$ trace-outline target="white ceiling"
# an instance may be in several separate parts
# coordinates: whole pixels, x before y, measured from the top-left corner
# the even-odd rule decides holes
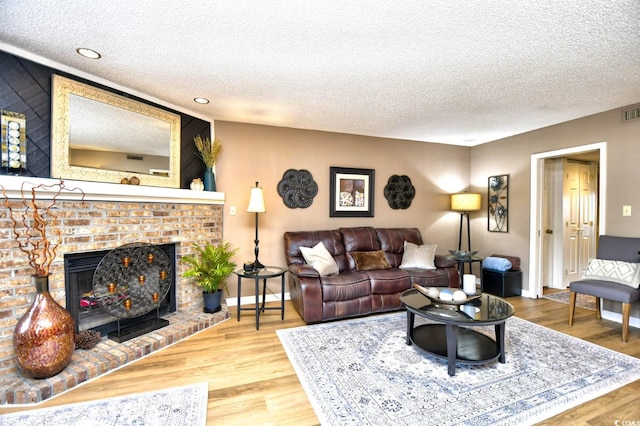
[[[640,0],[490,0],[324,1],[160,0],[1,0],[0,49],[32,54],[161,100],[181,110],[212,119],[471,146],[604,111],[640,102]],[[102,53],[102,60],[88,60],[75,53],[77,47],[89,47]],[[203,107],[192,101],[199,95],[212,101]]]

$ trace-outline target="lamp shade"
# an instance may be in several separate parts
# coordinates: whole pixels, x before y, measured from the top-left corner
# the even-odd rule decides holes
[[[455,211],[467,212],[472,211],[477,211],[481,209],[481,194],[465,193],[458,194],[451,194],[451,209]]]
[[[256,182],[256,186],[251,188],[250,198],[248,207],[246,212],[253,213],[265,213],[266,211],[264,199],[263,192],[262,188],[258,186],[258,182]]]

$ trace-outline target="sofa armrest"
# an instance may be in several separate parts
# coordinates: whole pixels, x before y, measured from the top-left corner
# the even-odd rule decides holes
[[[440,255],[436,254],[435,256],[434,263],[436,267],[440,268],[457,267],[457,262],[454,260],[444,255]]]
[[[299,277],[308,277],[319,278],[320,276],[317,270],[307,264],[293,264],[289,265],[289,272]]]

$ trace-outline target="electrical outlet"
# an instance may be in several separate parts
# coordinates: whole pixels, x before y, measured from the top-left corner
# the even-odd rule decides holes
[[[230,215],[236,215],[236,206],[230,206]]]
[[[624,206],[623,207],[623,216],[631,216],[631,206],[626,205]]]

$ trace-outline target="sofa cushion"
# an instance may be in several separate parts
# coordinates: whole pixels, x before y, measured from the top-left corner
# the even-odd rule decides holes
[[[342,235],[346,252],[359,251],[373,251],[381,249],[375,229],[372,227],[354,227],[352,228],[339,228],[339,230]]]
[[[387,254],[387,257],[392,267],[399,267],[402,261],[402,257],[404,250],[404,242],[408,241],[419,245],[423,244],[421,233],[417,228],[376,228],[376,232],[379,240],[381,249]]]
[[[292,231],[284,233],[284,240],[285,256],[287,265],[298,264],[305,264],[305,261],[299,247],[313,247],[321,241],[325,247],[332,256],[338,265],[340,271],[349,270],[349,263],[347,259],[341,232],[337,230],[307,231]]]
[[[411,278],[407,271],[395,268],[390,269],[379,270],[371,270],[366,272],[370,279],[371,291],[372,294],[393,294],[400,293],[410,288],[411,288]]]
[[[349,255],[352,256],[355,263],[355,267],[356,271],[365,271],[381,269],[390,269],[391,265],[386,258],[384,252],[380,250],[376,251],[358,251],[350,252]]]
[[[600,280],[613,282],[631,287],[637,289],[640,287],[640,264],[614,260],[594,259],[589,259],[588,263],[583,275],[583,279],[592,280]]]
[[[450,287],[452,278],[458,280],[458,273],[456,267],[448,267],[450,268],[427,269],[416,269],[412,268],[402,270],[407,272],[410,276],[411,282],[426,287],[436,286],[437,287]]]
[[[347,271],[336,275],[320,277],[320,281],[322,288],[322,301],[328,301],[349,300],[369,296],[371,292],[370,281],[369,277],[366,272],[353,272]]]
[[[404,252],[402,258],[402,262],[399,268],[402,269],[414,268],[425,269],[436,269],[434,262],[437,245],[419,245],[406,241],[404,242]]]
[[[307,264],[313,267],[322,276],[336,274],[339,272],[337,264],[322,242],[320,242],[313,247],[300,247],[300,250]]]

